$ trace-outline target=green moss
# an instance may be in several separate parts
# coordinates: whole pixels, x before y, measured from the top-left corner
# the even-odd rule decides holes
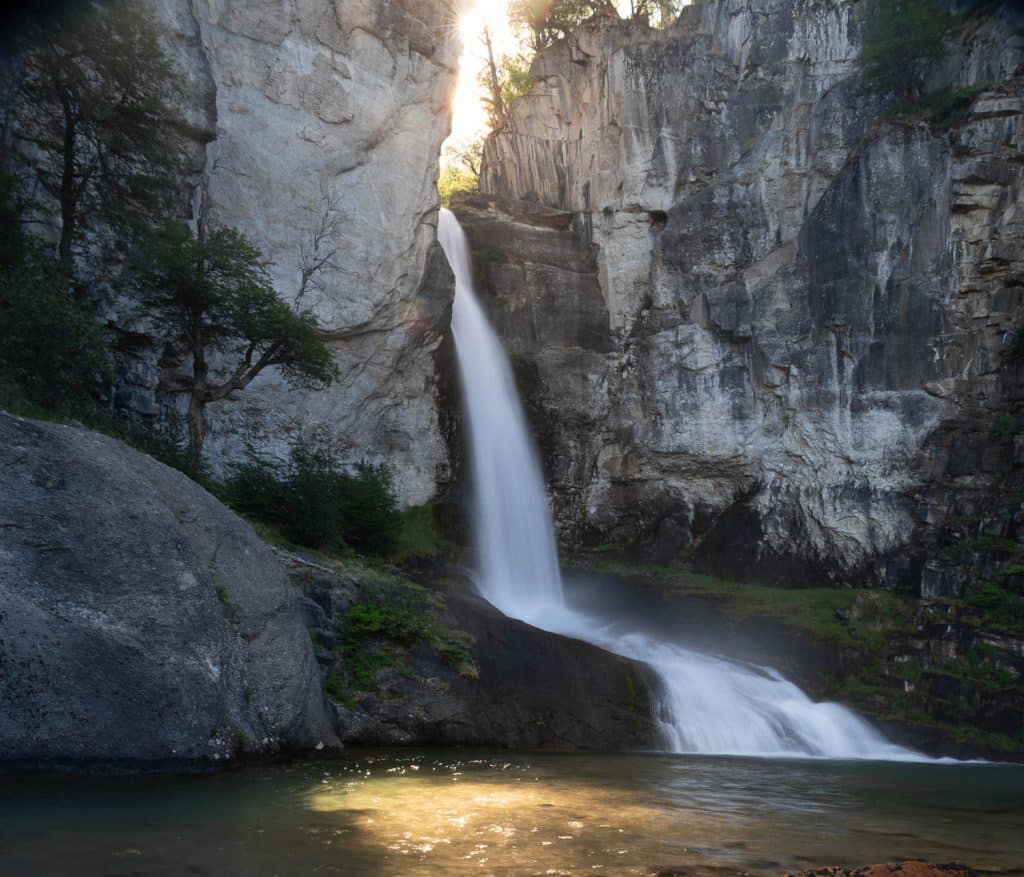
[[[402,511],[394,549],[390,556],[395,562],[406,563],[413,559],[435,559],[446,555],[453,547],[444,537],[439,526],[436,506],[432,503]]]
[[[347,707],[351,707],[355,705],[355,700],[349,691],[344,678],[339,673],[331,673],[326,678],[324,684],[325,690],[327,694],[334,702]]]
[[[243,615],[241,608],[231,600],[227,590],[224,585],[218,582],[215,586],[216,593],[219,600],[235,622],[240,621]]]
[[[628,668],[624,677],[626,696],[626,703],[633,707],[636,703],[637,695],[636,685],[631,672]]]
[[[914,602],[908,598],[888,592],[832,588],[783,588],[740,583],[670,567],[627,563],[615,558],[601,557],[589,565],[596,570],[635,580],[676,593],[709,596],[719,601],[726,615],[736,621],[754,617],[772,618],[795,630],[804,631],[818,638],[864,651],[881,648],[893,634],[911,627]]]
[[[506,261],[506,255],[502,250],[494,248],[486,248],[478,250],[473,250],[473,256],[474,262],[478,264],[498,264]]]
[[[1002,413],[994,421],[989,434],[993,437],[1009,436],[1012,432],[1012,420],[1008,413]]]

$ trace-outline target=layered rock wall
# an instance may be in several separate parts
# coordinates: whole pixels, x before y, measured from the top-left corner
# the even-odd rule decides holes
[[[734,574],[896,583],[917,578],[920,563],[903,547],[948,512],[961,487],[996,489],[1016,454],[951,475],[950,429],[964,429],[982,444],[999,417],[1016,417],[1013,348],[1021,324],[1023,45],[1020,10],[1008,2],[968,15],[950,36],[947,56],[929,71],[928,91],[977,90],[963,119],[943,123],[893,114],[895,97],[865,87],[857,64],[866,4],[843,0],[705,0],[686,9],[677,25],[662,32],[600,16],[536,59],[533,90],[513,106],[509,125],[487,141],[480,196],[463,203],[461,215],[476,249],[480,286],[517,362],[541,438],[562,534],[570,543],[641,539],[667,558],[685,549]]]

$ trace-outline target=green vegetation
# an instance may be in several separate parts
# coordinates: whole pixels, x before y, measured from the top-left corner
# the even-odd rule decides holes
[[[970,591],[958,602],[978,626],[986,630],[1014,635],[1024,635],[1024,596],[1000,584],[989,583]]]
[[[284,537],[296,544],[324,551],[343,551],[347,549],[369,554],[386,555],[395,549],[402,523],[388,473],[384,467],[361,462],[350,468],[342,465],[326,448],[299,442],[293,447],[289,464],[283,465],[254,457],[236,466],[224,489],[225,498],[235,509],[276,526]]]
[[[436,560],[452,554],[455,548],[442,532],[436,505],[432,503],[408,509],[400,514],[400,520],[390,557],[394,561],[400,564],[408,563],[415,560]]]
[[[920,86],[921,62],[941,58],[945,52],[944,37],[957,20],[948,12],[948,4],[942,0],[869,0],[867,19],[861,53],[859,58],[865,81],[871,86],[907,92],[918,91]]]
[[[915,121],[921,120],[926,121],[936,130],[947,131],[957,128],[966,121],[975,98],[988,86],[976,85],[955,89],[948,89],[922,96],[900,101],[892,111],[891,118]]]
[[[479,178],[463,166],[448,164],[442,168],[438,181],[438,189],[442,206],[450,208],[453,197],[460,192],[472,193],[478,191]]]
[[[28,414],[34,407],[46,412],[62,410],[79,417],[95,406],[100,395],[109,385],[113,377],[110,333],[96,322],[91,305],[63,291],[56,261],[33,247],[26,247],[13,262],[0,267],[0,404],[25,407]]]
[[[297,313],[280,299],[270,282],[267,263],[256,246],[241,233],[224,227],[201,228],[197,237],[182,223],[168,223],[152,235],[138,261],[139,275],[152,291],[152,307],[172,328],[192,360],[191,375],[183,391],[188,394],[189,449],[196,460],[201,459],[206,432],[205,411],[208,404],[231,399],[265,369],[274,366],[293,385],[316,388],[332,383],[337,374],[330,351],[318,335],[318,324],[311,313]],[[208,361],[214,352],[229,361],[223,373],[214,378]]]
[[[994,421],[990,432],[993,437],[1009,436],[1012,432],[1012,419],[1008,413],[1001,413]]]
[[[114,293],[136,297],[143,313],[168,332],[169,351],[192,370],[169,390],[188,394],[189,474],[201,473],[206,405],[231,400],[265,369],[275,367],[290,383],[319,388],[336,377],[332,358],[310,313],[296,313],[278,297],[269,280],[268,264],[254,244],[234,229],[211,226],[199,215],[196,236],[179,216],[192,184],[180,182],[189,130],[180,113],[180,76],[162,50],[150,13],[143,5],[115,0],[100,0],[54,14],[33,17],[16,42],[16,61],[4,74],[9,103],[0,121],[0,234],[0,403],[19,411],[41,409],[58,418],[74,418],[96,427],[113,419],[114,334],[96,323],[96,305]],[[322,224],[302,254],[300,295],[336,254],[320,246],[330,226]],[[56,243],[46,243],[44,234],[26,234],[52,224]],[[138,432],[138,426],[108,426],[114,432]],[[335,215],[333,202],[328,205],[325,222]]]
[[[241,608],[231,600],[229,595],[224,585],[218,583],[215,587],[215,591],[218,598],[223,607],[227,610],[233,621],[237,622],[241,620],[243,614]]]
[[[441,622],[437,614],[444,609],[443,600],[437,595],[407,580],[393,577],[379,580],[369,596],[349,609],[342,617],[338,625],[339,638],[335,650],[348,683],[337,675],[329,693],[340,702],[350,697],[349,691],[372,692],[377,690],[377,675],[383,670],[393,670],[408,675],[413,675],[408,659],[410,649],[420,644],[435,651],[457,672],[473,679],[477,674],[472,662],[469,637],[463,632],[448,627]]]
[[[484,142],[481,137],[470,142],[446,146],[442,158],[441,171],[438,183],[438,189],[443,207],[450,207],[452,199],[456,194],[464,192],[471,193],[478,191],[483,154]]]
[[[18,155],[36,170],[35,178],[46,197],[59,206],[60,220],[57,256],[62,288],[74,280],[77,267],[84,261],[96,268],[94,248],[84,244],[83,235],[100,221],[114,225],[120,233],[116,246],[123,249],[124,237],[136,224],[146,224],[173,187],[167,185],[181,161],[181,120],[178,107],[180,77],[162,49],[149,13],[141,4],[106,0],[54,15],[34,16],[17,46],[20,64],[17,80],[7,84],[13,99],[13,146]]]
[[[512,24],[520,28],[531,48],[538,52],[558,41],[571,35],[579,25],[596,14],[601,13],[619,18],[614,4],[606,0],[513,0],[509,5],[509,17]],[[658,26],[667,26],[673,22],[684,4],[678,0],[631,0],[630,17]]]

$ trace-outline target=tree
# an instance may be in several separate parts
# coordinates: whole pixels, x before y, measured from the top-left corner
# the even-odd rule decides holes
[[[506,118],[506,111],[503,93],[489,28],[485,26],[481,38],[487,51],[487,65],[483,74],[484,83],[487,93],[483,100],[489,114],[491,130],[496,130],[504,126]]]
[[[618,17],[614,6],[607,0],[512,0],[509,5],[509,19],[512,24],[525,29],[529,43],[536,53],[560,39],[568,37],[581,23],[600,11],[607,12]]]
[[[277,366],[292,385],[315,388],[326,386],[337,377],[331,353],[318,334],[318,324],[310,312],[297,313],[278,297],[268,278],[268,264],[254,244],[239,231],[223,227],[201,228],[197,237],[182,223],[168,223],[152,236],[139,261],[142,278],[152,287],[155,308],[173,325],[191,359],[191,373],[181,390],[189,397],[187,418],[190,453],[199,462],[206,435],[206,407],[210,404],[233,399],[267,368]],[[216,376],[211,372],[211,355],[215,353],[224,358]]]
[[[956,20],[949,12],[947,3],[942,0],[869,0],[862,48],[859,58],[866,82],[872,85],[914,92],[919,86],[918,77],[921,60],[940,58],[945,54],[944,37]]]
[[[478,191],[484,145],[484,138],[477,138],[471,141],[445,145],[442,157],[442,166],[438,184],[438,189],[443,206],[449,206],[452,196],[458,192],[473,192]]]
[[[630,0],[631,12],[630,17],[636,19],[646,19],[650,24],[660,27],[668,27],[680,13],[683,3],[679,0]]]
[[[21,35],[13,89],[15,100],[13,137],[23,161],[34,169],[39,186],[58,203],[61,223],[57,250],[60,274],[66,283],[74,280],[75,251],[83,231],[99,213],[119,227],[152,214],[154,205],[168,190],[167,181],[179,164],[181,123],[175,108],[178,87],[173,67],[160,45],[144,4],[107,0],[85,4],[75,11],[32,19]]]

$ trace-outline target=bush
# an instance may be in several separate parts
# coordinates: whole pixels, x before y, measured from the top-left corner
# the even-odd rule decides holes
[[[95,406],[96,397],[112,379],[111,342],[108,331],[96,323],[92,307],[76,298],[59,284],[56,262],[30,251],[12,264],[0,269],[0,379],[8,388],[6,394],[53,411],[60,410],[76,413]]]
[[[401,521],[389,476],[384,467],[361,462],[351,469],[343,466],[324,448],[300,443],[292,449],[290,463],[281,465],[254,457],[235,467],[225,487],[227,499],[238,510],[277,526],[285,537],[297,544],[320,550],[342,550],[350,548],[363,553],[385,555],[394,548]]]
[[[905,89],[914,85],[918,71],[917,61],[942,57],[945,51],[943,39],[956,20],[948,11],[948,4],[942,0],[870,0],[862,48],[859,59],[867,83],[883,87]]]

